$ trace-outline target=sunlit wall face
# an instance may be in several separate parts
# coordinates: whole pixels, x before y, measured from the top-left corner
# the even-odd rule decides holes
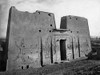
[[[34,12],[37,10],[39,10],[53,13],[55,14],[56,26],[58,29],[60,26],[60,20],[62,16],[69,15],[73,15],[77,16],[86,17],[88,20],[89,27],[91,36],[100,36],[100,20],[99,22],[100,18],[100,0],[8,0],[10,1],[5,0],[1,0],[2,2],[1,1],[0,6],[5,6],[3,7],[0,7],[1,12],[0,10],[0,14],[1,20],[0,22],[1,26],[0,31],[2,31],[1,35],[4,36],[6,35],[6,31],[7,21],[8,12],[7,12],[9,7],[13,5],[14,7],[15,5],[17,9],[21,11],[28,11],[33,13]],[[5,8],[4,7],[7,9],[3,10]]]

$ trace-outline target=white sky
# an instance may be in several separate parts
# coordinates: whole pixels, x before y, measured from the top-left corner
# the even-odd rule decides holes
[[[90,35],[93,36],[100,36],[100,20],[99,22],[100,18],[100,0],[9,0],[10,3],[8,4],[16,6],[17,9],[21,11],[28,11],[33,13],[34,12],[37,10],[49,12],[54,13],[56,22],[56,27],[59,28],[60,24],[60,20],[62,16],[68,15],[72,15],[84,17],[88,19],[88,22],[90,31]]]

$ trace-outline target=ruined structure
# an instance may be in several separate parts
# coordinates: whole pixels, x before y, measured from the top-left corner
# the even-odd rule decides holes
[[[52,64],[52,63],[64,61],[69,61],[78,58],[86,56],[84,55],[91,51],[89,30],[88,27],[87,19],[79,17],[73,16],[66,16],[61,18],[61,25],[60,29],[56,29],[55,21],[53,13],[51,13],[40,11],[36,11],[35,13],[31,13],[18,11],[15,7],[11,7],[9,14],[9,18],[7,32],[7,37],[8,53],[7,70],[21,69],[25,69],[31,67],[35,68],[43,66]]]

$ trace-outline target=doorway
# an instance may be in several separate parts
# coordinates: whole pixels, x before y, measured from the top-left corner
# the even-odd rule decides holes
[[[66,60],[66,40],[65,39],[61,39],[60,42],[60,50],[61,60]]]

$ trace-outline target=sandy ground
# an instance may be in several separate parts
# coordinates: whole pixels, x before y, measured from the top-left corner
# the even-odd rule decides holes
[[[6,72],[0,73],[0,75],[100,75],[100,60],[79,60],[81,61],[78,60],[76,61],[72,61],[69,63],[70,62],[59,63],[61,64],[50,65],[43,67],[35,69],[31,68],[23,70],[10,71]]]

